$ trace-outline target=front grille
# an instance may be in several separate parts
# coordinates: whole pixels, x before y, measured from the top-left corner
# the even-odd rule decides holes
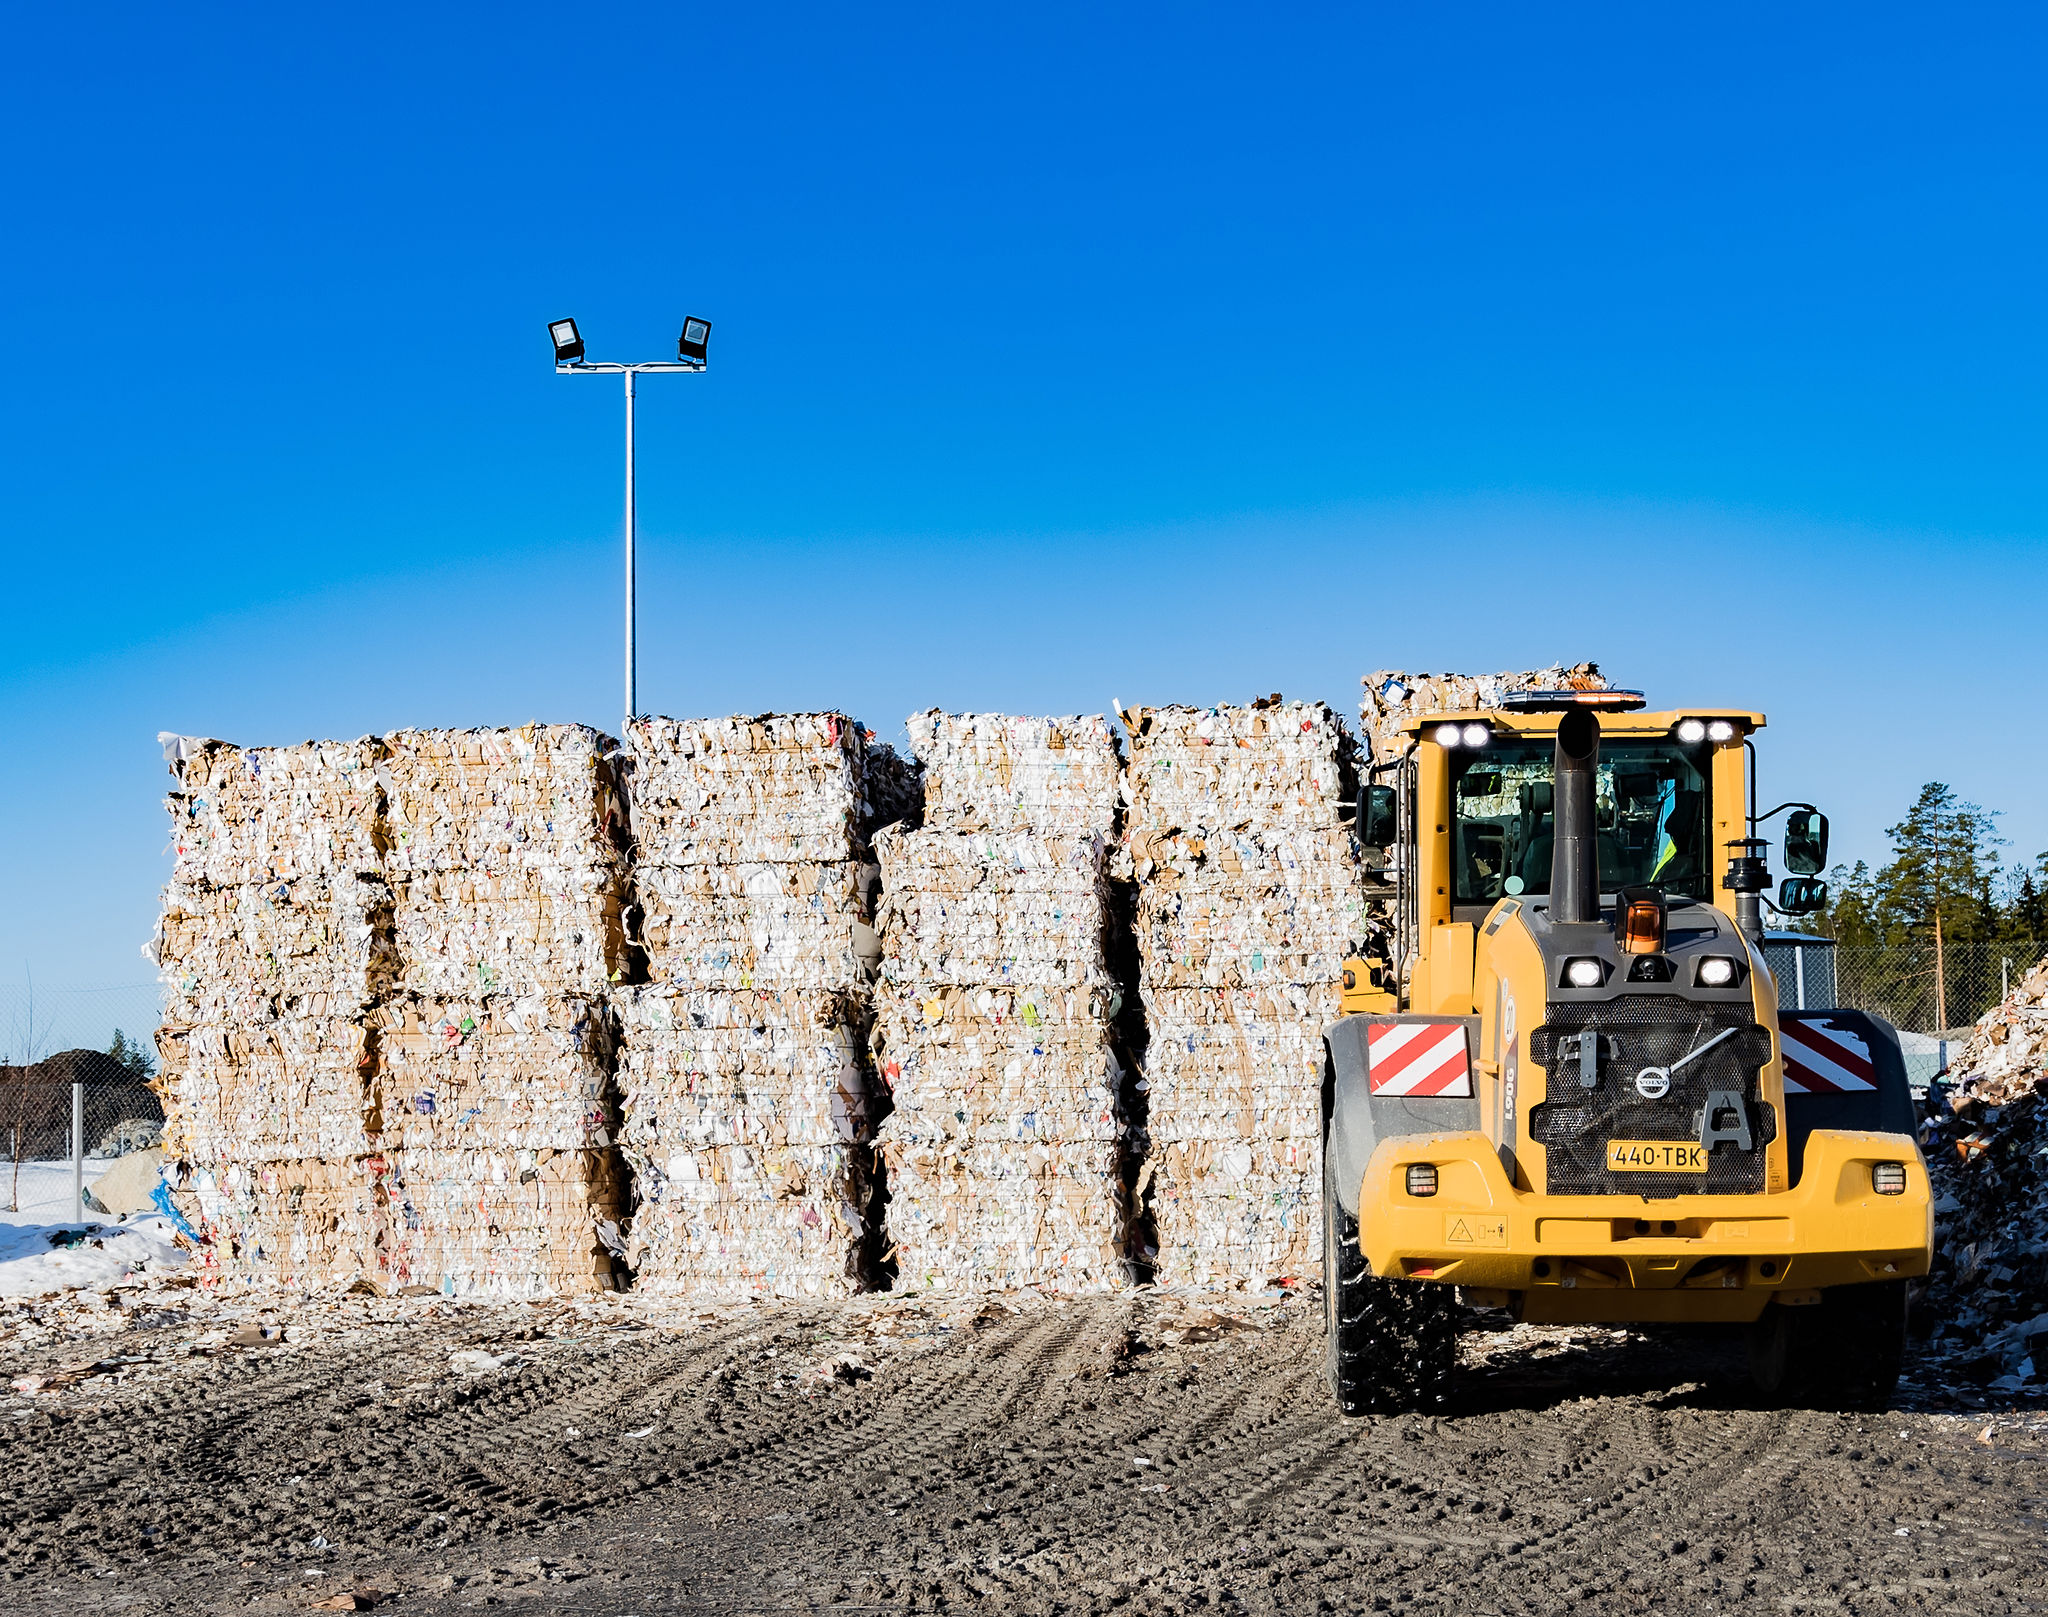
[[[1530,1136],[1546,1148],[1546,1191],[1561,1194],[1615,1194],[1664,1198],[1680,1194],[1760,1192],[1764,1186],[1765,1146],[1776,1134],[1775,1112],[1759,1100],[1759,1073],[1769,1054],[1769,1041],[1744,1004],[1699,1004],[1675,996],[1630,994],[1602,1003],[1561,1004],[1549,1007],[1545,1026],[1532,1033],[1532,1054],[1546,1066],[1548,1098],[1531,1109]],[[1753,1150],[1726,1142],[1713,1148],[1705,1174],[1610,1172],[1605,1161],[1609,1140],[1698,1140],[1703,1103],[1712,1090],[1733,1090],[1745,1098]],[[1669,1066],[1719,1032],[1730,1027],[1749,1030],[1673,1072],[1669,1094],[1658,1100],[1645,1100],[1635,1089],[1635,1074],[1646,1066]],[[1614,1039],[1618,1053],[1601,1059],[1598,1086],[1581,1088],[1579,1063],[1558,1053],[1561,1040],[1585,1030]]]

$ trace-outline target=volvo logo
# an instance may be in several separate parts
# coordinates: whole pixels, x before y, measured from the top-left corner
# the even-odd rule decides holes
[[[1734,1037],[1739,1030],[1735,1028],[1728,1028],[1693,1049],[1666,1067],[1651,1066],[1640,1070],[1635,1079],[1635,1088],[1645,1100],[1659,1100],[1669,1093],[1671,1085],[1671,1073],[1704,1055],[1725,1041]]]

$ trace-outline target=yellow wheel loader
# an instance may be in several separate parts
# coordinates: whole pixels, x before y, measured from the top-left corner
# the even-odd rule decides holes
[[[1324,1135],[1327,1374],[1345,1413],[1438,1407],[1455,1375],[1458,1296],[1539,1323],[1747,1325],[1752,1375],[1766,1397],[1875,1407],[1891,1394],[1905,1345],[1906,1282],[1929,1269],[1932,1203],[1897,1033],[1879,1018],[1848,1011],[1782,1011],[1762,953],[1761,899],[1770,882],[1759,825],[1788,810],[1781,911],[1806,914],[1825,900],[1826,818],[1804,803],[1755,814],[1753,742],[1762,714],[1706,708],[1650,713],[1638,692],[1521,692],[1505,708],[1414,720],[1403,756],[1375,767],[1357,805],[1360,840],[1379,853],[1391,918],[1382,940],[1346,963],[1343,1015],[1325,1030]]]

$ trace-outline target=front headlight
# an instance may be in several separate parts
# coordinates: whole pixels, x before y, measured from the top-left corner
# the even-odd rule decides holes
[[[1732,957],[1718,956],[1707,956],[1700,959],[1696,968],[1696,983],[1705,987],[1724,987],[1733,985],[1738,979],[1740,967]]]
[[[1606,964],[1601,959],[1590,957],[1580,957],[1567,960],[1564,966],[1564,980],[1567,986],[1578,988],[1593,988],[1601,986],[1606,976]]]

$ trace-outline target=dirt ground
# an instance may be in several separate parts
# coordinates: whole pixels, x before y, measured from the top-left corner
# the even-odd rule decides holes
[[[0,1312],[0,1363],[16,1389],[0,1406],[0,1609],[10,1613],[295,1611],[311,1609],[604,1614],[811,1612],[1445,1613],[1721,1610],[2004,1613],[2048,1608],[2048,1417],[1942,1409],[1923,1386],[1882,1417],[1757,1410],[1728,1344],[1590,1329],[1487,1328],[1467,1337],[1465,1392],[1447,1416],[1340,1420],[1321,1385],[1319,1298],[1192,1299],[1158,1296],[1080,1304],[869,1299],[847,1304],[663,1311],[635,1299],[549,1307],[463,1307],[433,1299],[333,1298],[271,1309],[163,1287]]]

